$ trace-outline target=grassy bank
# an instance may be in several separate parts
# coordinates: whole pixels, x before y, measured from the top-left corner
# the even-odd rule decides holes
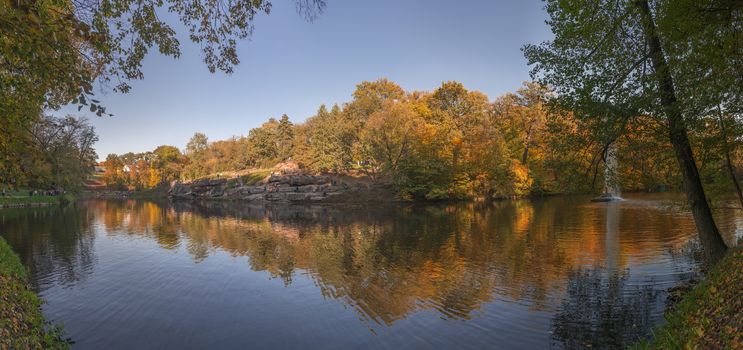
[[[41,301],[28,285],[27,272],[18,257],[4,240],[0,237],[0,349],[69,349],[68,343],[62,340],[60,327],[47,327],[40,309]]]
[[[66,202],[70,202],[74,200],[74,196],[69,194],[54,196],[22,196],[16,195],[0,196],[0,208],[7,207],[19,207],[41,205],[53,205]]]
[[[636,345],[632,349],[743,349],[743,250],[741,246],[732,251],[708,273],[706,279],[699,284],[683,297],[673,310],[666,314],[666,324],[654,331],[654,339],[649,342],[643,342]]]

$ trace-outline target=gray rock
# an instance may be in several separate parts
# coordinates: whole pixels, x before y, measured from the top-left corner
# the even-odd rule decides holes
[[[214,186],[216,187],[213,187],[205,194],[211,197],[219,197],[223,195],[224,195],[225,192],[224,187],[218,186]]]
[[[225,190],[224,193],[225,196],[229,197],[233,197],[238,196],[243,193],[241,188],[239,187],[233,187],[235,188],[230,188]]]
[[[248,186],[243,188],[246,193],[253,194],[263,193],[266,191],[266,187],[264,186]]]
[[[262,194],[250,194],[252,195],[248,195],[241,198],[248,201],[263,201],[264,199],[264,195]]]
[[[207,182],[208,186],[219,186],[223,185],[227,183],[227,179],[212,179]]]
[[[296,188],[297,193],[298,192],[307,193],[315,192],[318,186],[316,185],[306,185],[304,186],[300,186]]]
[[[286,193],[274,192],[270,192],[272,193],[266,193],[264,199],[270,201],[279,201],[286,200]]]
[[[209,180],[207,179],[201,179],[203,180],[198,180],[192,183],[191,186],[191,187],[195,187],[208,186],[209,184]]]
[[[268,178],[267,182],[270,183],[274,183],[285,184],[289,183],[289,177],[285,176],[272,175]]]
[[[304,201],[309,199],[311,197],[307,194],[303,193],[288,193],[286,196],[286,198],[290,201]]]

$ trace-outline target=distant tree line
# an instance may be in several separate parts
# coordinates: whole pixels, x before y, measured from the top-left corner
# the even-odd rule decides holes
[[[110,185],[149,188],[163,182],[193,179],[235,170],[271,168],[278,163],[293,161],[308,172],[346,174],[368,176],[371,180],[391,183],[401,197],[426,199],[487,198],[556,193],[590,192],[601,188],[607,136],[601,131],[601,120],[580,118],[554,104],[556,95],[545,86],[529,82],[515,92],[503,95],[491,101],[482,93],[466,89],[460,82],[446,82],[431,92],[408,92],[386,78],[373,82],[363,82],[358,85],[350,102],[330,107],[320,106],[316,114],[300,124],[293,124],[285,114],[277,120],[272,118],[244,136],[212,142],[203,133],[196,133],[189,141],[183,154],[174,146],[161,146],[152,152],[107,156],[105,181]],[[659,190],[679,188],[681,181],[670,144],[664,136],[663,127],[650,117],[637,115],[622,126],[621,136],[609,140],[617,149],[620,166],[619,177],[625,190]],[[724,172],[728,153],[735,173],[739,168],[739,144],[743,130],[734,123],[720,123],[716,115],[705,118],[708,127],[694,134],[695,148],[700,150],[701,168],[710,187],[729,192],[730,184]]]

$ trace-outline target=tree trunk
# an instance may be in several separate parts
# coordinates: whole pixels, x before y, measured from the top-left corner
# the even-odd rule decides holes
[[[669,70],[656,29],[650,8],[647,0],[639,0],[634,3],[639,8],[643,27],[649,50],[648,54],[652,64],[658,84],[661,103],[668,122],[670,139],[683,177],[683,184],[695,222],[699,237],[708,260],[711,264],[717,261],[727,252],[727,247],[714,221],[700,178],[688,137],[686,123],[678,106],[673,79]]]
[[[725,124],[723,114],[720,107],[718,105],[719,118],[719,122],[721,130],[721,134],[723,141],[723,149],[725,157],[726,167],[728,171],[730,177],[736,190],[741,207],[743,207],[743,193],[736,177],[730,154],[730,148],[728,140],[727,130]]]
[[[521,161],[522,165],[526,166],[528,160],[529,150],[531,142],[532,131],[532,127],[531,124],[527,130],[527,131],[525,143],[525,147],[522,155],[522,159]]]

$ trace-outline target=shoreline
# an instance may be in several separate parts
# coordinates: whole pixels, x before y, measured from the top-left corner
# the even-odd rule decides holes
[[[63,331],[61,325],[51,325],[45,320],[41,310],[42,300],[31,288],[28,282],[28,272],[21,262],[18,256],[7,243],[4,239],[0,237],[0,348],[21,349],[69,349],[70,345],[63,337]]]
[[[76,197],[71,194],[64,194],[66,195],[50,196],[18,196],[12,197],[10,196],[0,197],[0,209],[13,208],[20,208],[43,207],[57,205],[67,203],[74,201]]]
[[[57,205],[60,203],[44,202],[36,202],[34,203],[6,203],[0,204],[0,209],[21,208],[43,207]]]
[[[630,349],[739,349],[743,348],[743,290],[739,287],[743,285],[743,246],[739,245],[730,249],[726,256],[709,270],[702,280],[687,291],[683,293],[679,301],[667,307],[665,317],[666,324],[653,329],[653,338],[635,343]]]

